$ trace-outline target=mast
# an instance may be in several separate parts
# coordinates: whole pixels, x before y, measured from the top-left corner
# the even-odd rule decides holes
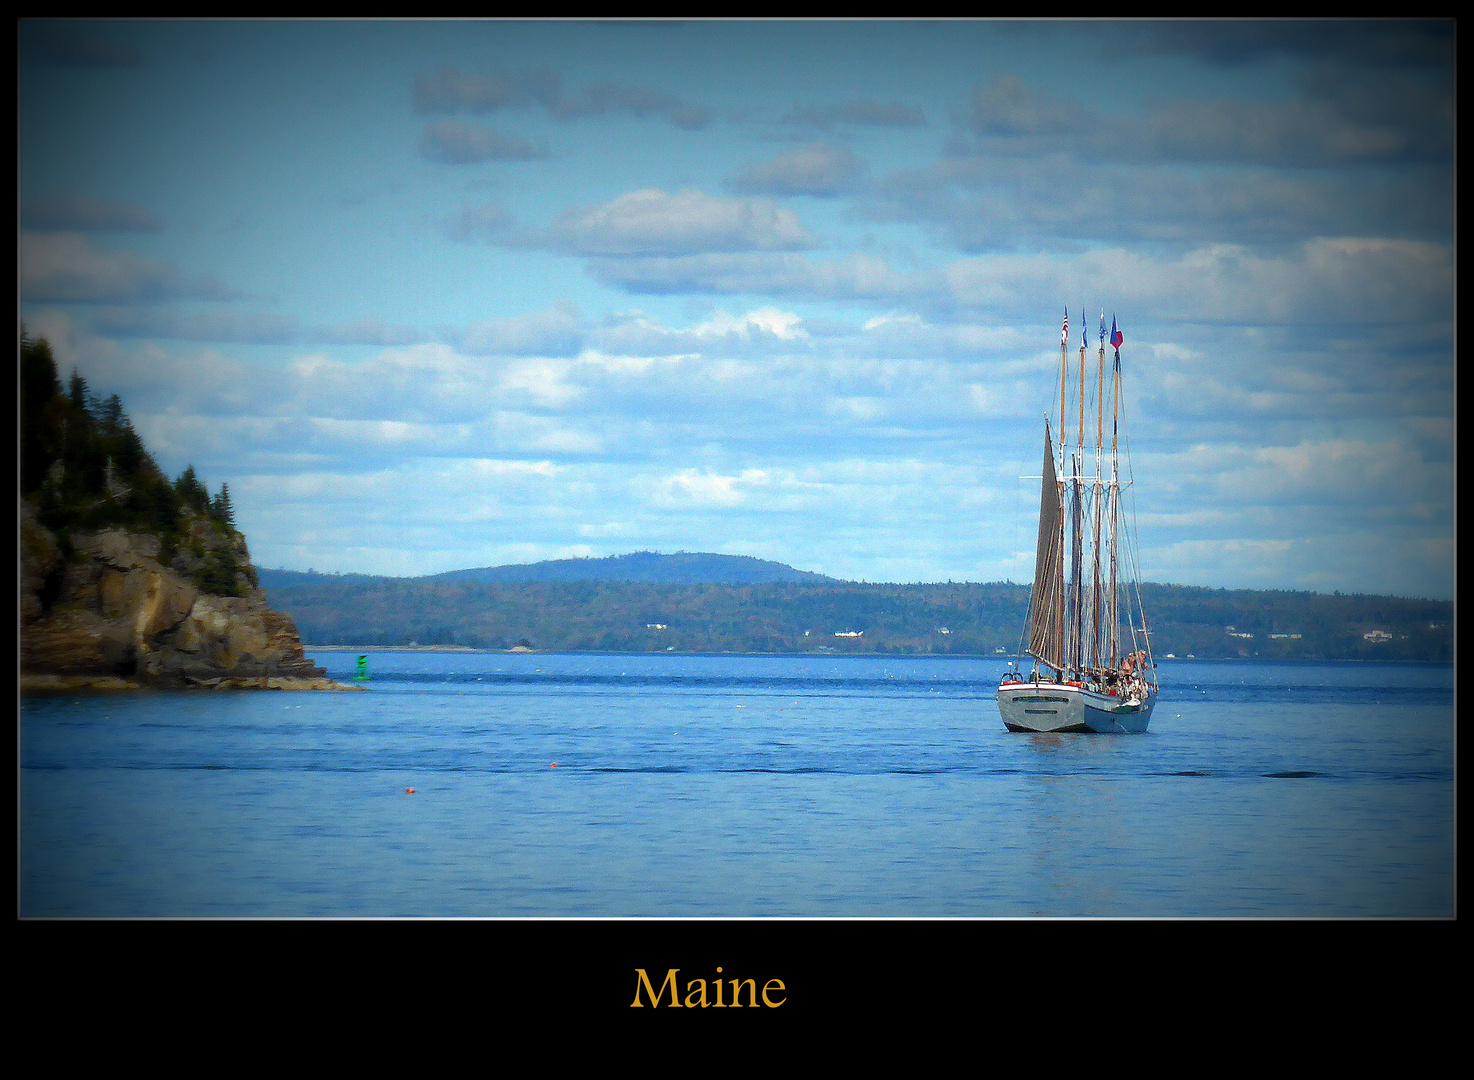
[[[1104,320],[1102,311],[1101,317],[1098,356],[1097,429],[1094,493],[1093,582],[1093,598],[1092,602],[1093,624],[1092,664],[1097,667],[1101,666],[1103,653],[1101,609],[1101,570],[1102,476],[1104,371]]]
[[[1066,458],[1067,429],[1065,419],[1066,390],[1068,379],[1068,310],[1066,306],[1064,311],[1061,342],[1060,417],[1060,431],[1059,464],[1061,470],[1065,470]],[[1061,601],[1058,614],[1061,662],[1062,667],[1065,638],[1066,603],[1061,579]],[[1058,494],[1062,502],[1063,496],[1063,484],[1061,481]],[[1064,527],[1063,516],[1061,512],[1059,523],[1060,529]],[[1060,551],[1062,571],[1063,546]],[[1046,422],[1046,436],[1048,435]]]
[[[1060,413],[1061,451],[1060,466],[1064,466],[1064,445],[1066,441],[1065,410],[1065,391],[1067,376],[1068,320],[1068,312],[1066,307],[1063,322],[1061,341]]]
[[[1085,331],[1082,325],[1082,342],[1079,360],[1079,400],[1078,404],[1079,420],[1077,435],[1077,443],[1080,459],[1083,464],[1085,399],[1085,361],[1087,346]],[[1082,308],[1082,324],[1085,319]],[[1078,482],[1079,477],[1077,472],[1076,478]]]
[[[1121,374],[1120,369],[1119,346],[1123,339],[1118,330],[1113,315],[1111,339],[1114,351],[1113,376],[1113,423],[1111,469],[1111,503],[1109,511],[1109,549],[1111,666],[1115,667],[1118,662],[1119,625],[1117,572],[1118,558],[1118,521],[1120,496],[1118,462],[1119,403]]]
[[[1072,492],[1070,524],[1071,530],[1071,596],[1072,600],[1071,623],[1071,664],[1078,671],[1083,662],[1083,561],[1082,543],[1083,539],[1081,495],[1081,486],[1078,474],[1082,464],[1077,454],[1072,457],[1075,473],[1072,479]]]
[[[1072,490],[1075,494],[1075,500],[1070,508],[1070,525],[1075,532],[1070,550],[1070,567],[1075,583],[1072,588],[1075,643],[1073,654],[1076,670],[1085,665],[1085,565],[1082,558],[1085,535],[1082,518],[1085,495],[1082,474],[1085,469],[1085,349],[1090,347],[1085,335],[1085,308],[1080,308],[1080,382],[1079,421],[1075,430],[1075,467],[1072,471]]]

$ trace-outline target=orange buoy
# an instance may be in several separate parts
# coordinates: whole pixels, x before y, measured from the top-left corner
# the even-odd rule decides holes
[[[556,768],[558,763],[554,762],[550,764],[550,768]]]
[[[405,790],[406,794],[412,794],[416,793],[416,789],[412,787],[407,787]]]

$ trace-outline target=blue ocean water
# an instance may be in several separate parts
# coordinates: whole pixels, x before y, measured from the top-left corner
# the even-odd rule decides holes
[[[1003,661],[977,658],[643,656],[373,652],[367,693],[198,692],[68,695],[21,702],[19,913],[32,917],[1442,917],[1455,916],[1454,674],[1450,665],[1162,661],[1163,692],[1148,734],[1125,736],[1008,734],[993,700]],[[353,680],[354,653],[308,651],[335,679]]]

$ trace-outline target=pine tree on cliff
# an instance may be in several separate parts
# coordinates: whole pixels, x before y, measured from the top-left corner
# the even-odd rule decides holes
[[[91,405],[91,397],[87,383],[74,366],[69,383],[68,396],[74,411],[78,413],[86,413]]]
[[[190,464],[175,482],[175,490],[184,504],[202,514],[208,514],[210,507],[210,497],[207,489],[198,479],[194,468]]]
[[[55,401],[61,396],[61,386],[50,346],[45,339],[30,337],[22,323],[20,335],[20,387],[19,414],[21,433],[20,447],[21,489],[23,494],[34,491],[41,486],[53,461],[60,459],[62,447]]]
[[[219,523],[227,527],[234,528],[233,509],[230,498],[227,485],[222,483],[221,489],[211,504],[211,517]]]

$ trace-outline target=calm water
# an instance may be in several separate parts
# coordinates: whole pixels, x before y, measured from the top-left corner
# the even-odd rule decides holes
[[[666,917],[1325,916],[1452,917],[1455,913],[1454,709],[1451,666],[1163,661],[1163,694],[1148,734],[1133,736],[1007,734],[992,699],[1002,660],[371,653],[369,693],[114,694],[25,700],[20,713],[20,910],[22,916],[635,916]],[[355,654],[308,651],[334,678],[352,680]]]

